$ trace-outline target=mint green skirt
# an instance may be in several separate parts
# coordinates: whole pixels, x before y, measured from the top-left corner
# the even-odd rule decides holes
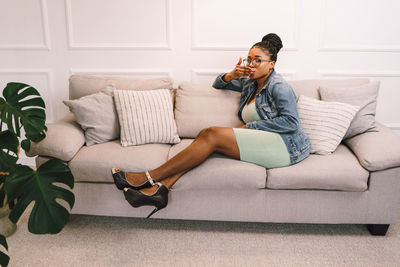
[[[240,153],[240,160],[256,164],[268,168],[274,168],[288,166],[291,164],[289,152],[283,140],[279,134],[260,130],[240,128],[233,128]]]

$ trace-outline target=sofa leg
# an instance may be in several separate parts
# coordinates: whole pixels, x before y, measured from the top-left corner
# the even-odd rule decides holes
[[[383,236],[385,236],[389,227],[389,224],[367,224],[367,228],[372,235]]]

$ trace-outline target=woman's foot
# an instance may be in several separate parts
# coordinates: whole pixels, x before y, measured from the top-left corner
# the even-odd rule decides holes
[[[137,186],[141,185],[147,181],[148,181],[146,174],[144,172],[138,173],[129,172],[125,172],[125,177],[128,183],[132,185]],[[120,171],[119,168],[115,168],[113,169],[117,172]]]
[[[141,189],[142,190],[138,190],[140,191],[144,194],[148,195],[152,195],[156,193],[156,192],[160,186],[159,184],[158,186],[158,183],[154,184],[153,186]],[[168,189],[169,189],[167,185],[165,185]],[[161,181],[160,184],[163,184]]]
[[[152,186],[152,188],[147,188],[140,190],[134,190],[130,188],[124,188],[123,192],[127,201],[128,201],[130,205],[134,207],[149,206],[153,206],[156,208],[146,217],[149,218],[153,214],[159,210],[167,206],[168,202],[168,195],[169,189],[164,185],[160,183],[156,183],[158,184]],[[146,192],[144,194],[143,190]]]
[[[138,190],[149,187],[153,186],[155,183],[153,179],[151,177],[148,171],[145,171],[144,176],[145,174],[146,180],[140,184],[131,183],[132,179],[128,180],[127,177],[127,173],[124,172],[119,170],[119,168],[112,168],[112,170],[111,170],[115,185],[116,185],[119,190],[122,190],[126,187],[136,190]],[[131,174],[135,174],[137,173],[133,173]]]

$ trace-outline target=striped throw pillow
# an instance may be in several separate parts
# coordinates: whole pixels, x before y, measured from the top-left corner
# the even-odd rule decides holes
[[[139,91],[129,90],[114,90],[114,99],[121,128],[121,142],[122,146],[138,145],[150,143],[179,143],[180,139],[177,133],[177,129],[173,113],[172,92],[168,89],[158,89],[156,90]]]
[[[330,102],[322,101],[301,95],[297,103],[300,121],[302,127],[310,139],[311,145],[311,153],[323,155],[330,154],[335,150],[342,140],[349,127],[351,122],[359,109],[359,107],[344,103],[338,102]]]

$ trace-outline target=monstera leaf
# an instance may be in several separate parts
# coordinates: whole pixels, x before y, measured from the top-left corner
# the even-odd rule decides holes
[[[19,142],[17,137],[15,134],[8,130],[0,132],[0,173],[4,173],[9,172],[11,168],[15,165],[18,159],[18,150]]]
[[[8,255],[1,251],[0,252],[0,265],[3,267],[8,266],[9,260],[10,259]],[[6,240],[6,238],[2,235],[0,233],[0,244],[7,250],[8,250],[8,246]]]
[[[45,136],[45,129],[46,131],[45,122],[46,118],[45,111],[45,104],[38,91],[31,86],[23,83],[17,83],[11,82],[4,88],[3,93],[4,98],[0,98],[0,120],[7,125],[8,130],[14,133],[19,137],[21,136],[20,130],[23,125],[26,136],[29,140],[36,142],[41,141]],[[24,139],[23,144],[24,149],[29,148],[28,141]]]
[[[5,182],[5,190],[9,200],[18,199],[9,216],[10,220],[16,223],[27,207],[32,201],[35,203],[30,215],[28,223],[28,227],[29,231],[36,234],[57,233],[61,231],[69,219],[69,213],[67,209],[56,200],[59,199],[66,201],[72,210],[75,199],[72,192],[64,188],[54,185],[54,183],[61,183],[66,185],[72,189],[74,184],[74,180],[69,168],[58,159],[51,159],[39,167],[36,171],[27,166],[21,165],[17,165]]]

